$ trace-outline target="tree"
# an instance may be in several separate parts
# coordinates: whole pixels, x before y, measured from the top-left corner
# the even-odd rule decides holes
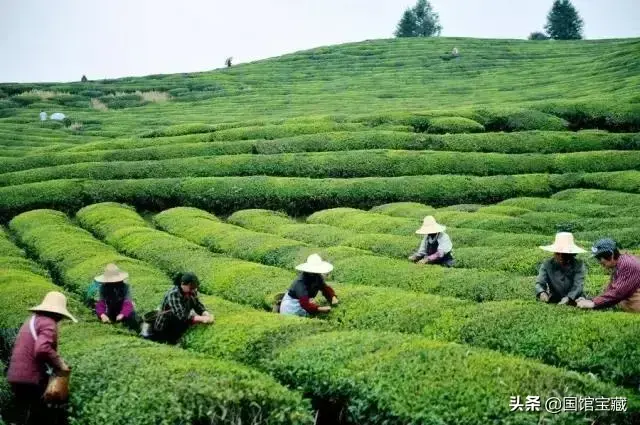
[[[528,38],[530,40],[547,40],[550,38],[546,34],[542,32],[537,31],[531,33]]]
[[[415,37],[417,33],[417,25],[416,18],[411,8],[404,11],[404,13],[400,21],[397,26],[395,34],[396,37]]]
[[[395,33],[396,37],[428,37],[440,35],[442,28],[439,22],[439,15],[433,9],[430,3],[426,0],[418,0],[415,6],[406,10],[397,26]]]
[[[81,79],[81,82],[87,82],[88,80],[86,76],[87,75],[83,75]]]
[[[574,40],[583,39],[582,30],[584,23],[570,0],[555,0],[551,9],[547,17],[547,24],[544,26],[550,38],[558,40]]]
[[[225,65],[228,67],[231,67],[232,65],[232,57],[228,57],[225,61]]]
[[[416,17],[416,21],[418,28],[418,36],[427,37],[440,35],[442,28],[439,22],[439,16],[433,9],[430,3],[426,0],[418,0],[414,9]]]

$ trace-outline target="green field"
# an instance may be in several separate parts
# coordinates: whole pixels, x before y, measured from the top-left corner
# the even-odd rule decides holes
[[[72,366],[71,424],[313,424],[318,411],[319,423],[399,425],[544,424],[640,424],[640,316],[615,310],[597,312],[536,303],[533,287],[538,266],[548,255],[537,247],[551,243],[557,231],[570,230],[585,249],[600,237],[613,236],[626,252],[640,253],[640,40],[532,41],[439,38],[380,40],[320,48],[210,72],[138,77],[80,83],[0,84],[0,365],[6,364],[14,332],[45,293],[57,287],[67,294],[80,324],[62,324],[60,350]],[[158,306],[174,272],[192,270],[200,277],[204,302],[216,314],[216,325],[191,329],[176,347],[159,346],[115,327],[102,325],[81,302],[93,276],[112,261],[130,273],[137,310],[145,312]],[[286,317],[269,312],[274,295],[287,289],[295,275],[294,267],[316,251],[336,266],[330,277],[342,304],[321,320]],[[447,225],[457,262],[452,269],[410,264],[406,259],[421,242],[415,232],[426,214]],[[545,412],[544,402],[551,397],[627,398],[626,411]],[[587,255],[586,294],[594,297],[607,285],[608,275]],[[540,396],[541,411],[509,411],[512,396]],[[39,111],[66,113],[67,122],[39,121]],[[11,402],[4,380],[0,384],[0,408]],[[440,58],[456,45],[462,54],[457,61]]]

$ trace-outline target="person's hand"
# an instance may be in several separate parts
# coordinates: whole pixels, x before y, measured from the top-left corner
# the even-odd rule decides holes
[[[541,292],[539,295],[539,300],[542,302],[548,303],[549,301],[549,295],[545,292]]]
[[[69,365],[63,360],[61,358],[60,362],[60,366],[58,370],[58,374],[61,376],[69,376],[70,372],[71,374],[71,369]]]
[[[567,304],[569,300],[569,298],[567,297],[563,297],[558,304],[561,305]]]
[[[201,323],[205,324],[212,323],[213,321],[213,317],[209,315],[203,315],[198,315],[194,316],[193,321],[197,323]]]
[[[124,315],[122,314],[118,314],[116,318],[116,322],[117,320],[118,322],[123,320],[124,319]]]
[[[318,311],[323,313],[327,313],[331,311],[331,307],[329,306],[320,306],[322,307],[318,307]]]
[[[427,264],[429,260],[427,257],[426,257],[422,258],[422,259],[418,261],[418,264]]]
[[[331,304],[335,306],[336,305],[340,302],[339,301],[336,296],[333,296],[332,301],[331,299]]]
[[[595,305],[593,301],[592,300],[584,299],[584,298],[577,301],[577,305],[579,308],[586,309],[593,309]]]
[[[101,314],[100,318],[103,323],[110,323],[110,321],[109,317],[105,314],[103,314],[105,313]]]
[[[409,261],[416,262],[420,257],[417,255],[412,255],[408,257],[408,259]]]

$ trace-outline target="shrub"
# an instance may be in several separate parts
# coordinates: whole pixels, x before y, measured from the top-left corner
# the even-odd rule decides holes
[[[15,101],[15,99],[1,99],[0,97],[0,110],[11,110],[20,106],[18,102]]]
[[[434,213],[436,209],[429,206],[414,202],[396,202],[398,203],[393,203],[376,206],[370,209],[372,213],[383,214],[399,217],[406,217],[411,218],[430,215]]]
[[[99,97],[99,100],[104,104],[110,109],[120,109],[143,106],[149,103],[143,99],[140,95],[129,93],[125,93],[121,94],[119,93],[115,95],[108,95]]]
[[[10,387],[6,379],[2,379],[0,382],[0,424],[5,424],[2,420],[2,411],[5,407],[10,405],[12,395]],[[0,359],[0,370],[2,370],[4,377],[4,372],[6,367],[4,363]]]
[[[353,131],[362,130],[363,126],[359,124],[347,123],[320,122],[311,124],[295,124],[269,125],[226,129],[210,134],[206,137],[205,141],[224,141],[239,140],[262,139],[271,140],[284,137],[308,134],[321,133],[332,131]]]
[[[507,201],[503,201],[503,202],[495,205],[485,206],[481,207],[476,210],[467,212],[477,212],[483,214],[489,214],[504,215],[508,216],[517,217],[527,213],[531,212],[531,210],[524,208],[516,206],[511,206],[511,204],[503,204]],[[521,198],[511,198],[514,199],[523,199]],[[539,199],[546,199],[544,198],[536,198]]]
[[[531,40],[539,40],[537,41],[544,40],[549,40],[550,37],[544,33],[542,32],[536,31],[538,32],[533,32],[529,35],[528,39]]]
[[[599,103],[595,102],[583,103],[575,103],[560,102],[553,103],[540,107],[541,111],[561,117],[569,122],[569,129],[574,130],[587,128],[594,129],[601,129],[620,132],[635,132],[640,131],[640,104],[608,103]]]
[[[436,206],[466,202],[491,203],[518,196],[547,196],[556,191],[587,184],[606,186],[605,177],[609,177],[608,181],[631,181],[638,176],[636,171],[598,174],[598,179],[590,179],[590,174],[572,175],[527,175],[480,177],[456,176],[430,176],[387,178],[337,179],[322,180],[302,178],[243,177],[163,179],[125,180],[60,180],[0,188],[0,217],[5,219],[20,212],[36,208],[55,208],[67,211],[97,202],[127,202],[141,209],[160,210],[179,205],[198,207],[222,214],[237,210],[259,206],[267,209],[284,210],[293,215],[300,215],[340,205],[361,208],[369,208],[375,205],[399,201],[423,202]]]
[[[475,133],[484,132],[484,127],[477,122],[467,118],[459,117],[438,117],[430,120],[429,126],[427,131],[430,133],[440,134],[453,133],[451,134],[460,133]]]
[[[581,203],[582,204],[592,204],[607,205],[619,207],[640,207],[640,195],[610,190],[584,189],[570,189],[558,192],[551,196],[554,199]]]
[[[562,119],[539,111],[533,110],[480,110],[475,113],[474,119],[484,126],[487,131],[504,131],[508,132],[515,131],[541,130],[548,131],[561,131],[567,129],[568,123]]]
[[[53,274],[63,280],[69,289],[84,295],[96,275],[100,274],[107,263],[115,263],[130,274],[133,294],[139,302],[137,308],[142,311],[149,311],[155,308],[160,301],[162,295],[171,284],[165,275],[139,261],[122,256],[114,249],[97,241],[87,232],[73,225],[66,216],[54,211],[36,210],[18,216],[11,221],[11,228],[19,234],[21,240],[32,250],[36,252],[41,261],[46,264]]]
[[[84,90],[78,93],[79,95],[84,97],[87,98],[98,98],[105,95],[105,93],[99,89],[87,89],[89,90]]]
[[[112,418],[115,411],[129,423],[140,424],[160,421],[185,422],[224,421],[254,423],[307,424],[311,421],[308,403],[302,400],[299,394],[288,391],[266,375],[231,362],[216,360],[175,348],[162,346],[121,334],[106,326],[86,322],[90,316],[68,295],[71,310],[83,321],[77,324],[61,324],[60,348],[65,358],[73,367],[71,395],[71,423],[95,424],[104,423],[105,418]],[[38,303],[47,291],[59,289],[42,277],[28,272],[4,270],[0,277],[0,326],[19,326],[25,318],[27,308]],[[19,288],[12,284],[17,278],[21,283]],[[107,388],[103,382],[110,382]],[[135,399],[129,396],[136,393]]]
[[[423,175],[503,175],[545,172],[563,173],[568,172],[613,171],[636,168],[640,162],[640,152],[620,152],[604,166],[602,161],[610,152],[546,155],[521,155],[462,153],[391,151],[353,151],[355,152],[260,155],[240,155],[184,158],[178,159],[69,164],[9,173],[5,173],[0,179],[0,185],[22,184],[57,179],[89,177],[97,180],[178,177],[231,176],[272,176],[320,178],[387,177]]]
[[[210,256],[215,268],[215,282],[209,279],[211,273],[201,280],[213,291],[243,303],[255,299],[255,305],[260,306],[260,297],[266,307],[275,293],[283,291],[295,277],[292,267],[304,261],[311,252],[320,252],[323,257],[332,260],[361,254],[361,251],[342,248],[327,250],[316,249],[289,241],[282,249],[274,242],[282,239],[266,234],[260,234],[222,223],[206,212],[188,208],[176,208],[162,213],[154,217],[154,222],[167,231],[214,250],[246,259],[252,259],[286,268],[292,271],[280,270],[255,264]],[[330,322],[351,328],[371,328],[409,332],[421,332],[421,327],[438,316],[440,311],[454,305],[463,305],[463,301],[382,288],[358,286],[351,284],[336,286],[341,300],[340,306],[326,319]],[[90,219],[82,210],[78,215],[83,224],[101,233],[104,227],[99,224],[92,228],[91,222],[100,223],[98,216],[111,217],[114,223],[118,223],[118,212],[113,205],[95,205]],[[141,232],[155,237],[153,244],[158,244],[178,257],[188,254],[185,247],[192,246],[181,243],[179,239],[157,231],[147,233],[144,228],[137,228]],[[107,239],[119,244],[136,231],[126,223],[122,223],[122,230],[113,229],[112,235],[106,235]],[[136,248],[130,253],[137,256],[144,255],[148,260],[158,261],[161,254],[144,252],[142,248]],[[188,265],[192,268],[200,267],[192,259]],[[419,311],[414,310],[418,305],[431,306]],[[124,220],[129,210],[120,207]],[[236,250],[233,242],[246,249]],[[139,247],[152,239],[141,240]]]
[[[523,391],[538,395],[544,400],[549,396],[590,393],[596,382],[573,374],[567,375],[562,372],[515,358],[495,358],[493,353],[480,350],[468,350],[463,346],[444,344],[413,337],[371,332],[349,332],[316,336],[299,341],[280,351],[270,368],[275,376],[282,381],[299,386],[303,391],[331,395],[339,404],[345,403],[345,418],[348,423],[400,424],[433,422],[457,424],[494,421],[498,418],[501,424],[527,423],[529,413],[509,413],[505,400]],[[580,414],[570,413],[560,419],[563,423],[579,423],[584,420]],[[486,385],[497,379],[505,385]],[[632,421],[633,413],[627,413],[624,421]],[[614,420],[613,416],[603,415],[606,421]],[[420,384],[415,385],[413,379],[420,376]],[[632,405],[636,403],[635,397],[629,395]],[[519,389],[509,388],[516,381]],[[312,363],[308,359],[320,359]]]
[[[40,96],[33,94],[27,93],[23,93],[10,98],[20,107],[25,107],[40,101]]]
[[[58,94],[51,99],[51,100],[56,103],[63,106],[84,108],[88,108],[90,106],[90,102],[89,98],[81,95],[69,94]]]
[[[247,153],[268,154],[323,151],[340,152],[351,150],[378,149],[409,150],[430,150],[464,152],[534,153],[538,154],[602,150],[637,150],[640,146],[640,137],[636,134],[587,134],[551,132],[507,133],[446,135],[423,135],[386,131],[335,132],[297,136],[272,140],[254,140],[208,143],[202,143],[195,135],[166,138],[110,141],[81,144],[62,153],[52,154],[34,154],[24,158],[0,159],[0,166],[7,172],[84,162],[97,162],[150,160],[217,155],[233,155]],[[158,134],[156,130],[142,134],[149,137]]]
[[[199,123],[191,123],[187,124],[173,125],[162,129],[150,131],[141,135],[141,137],[149,138],[150,137],[161,137],[176,136],[192,134],[198,134],[214,132],[218,130],[219,126]]]
[[[570,201],[564,201],[559,199],[539,198],[522,197],[520,198],[514,198],[503,201],[498,205],[525,208],[529,210],[540,212],[549,212],[573,214],[586,217],[597,218],[608,218],[620,216],[640,215],[640,211],[633,207],[627,207],[624,203],[616,208],[595,203],[589,203]],[[630,196],[625,194],[626,197]]]
[[[187,338],[182,342],[187,346],[194,349],[243,359],[260,363],[264,369],[273,374],[274,371],[291,370],[283,365],[291,365],[290,361],[280,362],[280,357],[283,352],[296,352],[289,347],[293,339],[294,346],[298,340],[304,344],[325,344],[332,347],[335,354],[344,358],[355,358],[351,352],[342,352],[343,344],[333,344],[325,341],[332,336],[323,335],[323,343],[316,343],[315,337],[307,337],[302,335],[309,335],[310,329],[302,330],[303,325],[301,319],[291,319],[290,326],[277,322],[281,317],[277,316],[255,314],[240,312],[236,314],[225,314],[224,318],[219,318],[220,326],[209,333],[205,328],[189,333]],[[141,240],[137,241],[139,248],[135,249],[137,254],[159,259],[165,257],[162,253],[169,249],[175,256],[182,257],[182,252],[177,244],[180,240],[165,234],[141,226],[138,230],[144,233],[148,231],[155,232],[157,239],[151,244],[147,241]],[[405,313],[405,323],[397,322],[400,316],[397,312],[398,307],[394,308],[395,303],[390,302],[389,306],[393,312],[391,326],[405,326],[412,331],[416,329],[410,327],[407,318],[411,317],[416,322],[426,323],[438,318],[445,311],[455,305],[454,300],[443,306],[437,298],[433,298],[431,309],[424,309],[426,314],[415,312],[411,314],[406,314],[413,303],[401,306]],[[376,319],[374,315],[364,314],[359,323],[351,323],[352,326],[384,326],[387,322],[382,314]],[[323,398],[336,398],[343,387],[331,381],[327,388],[328,392],[315,390],[310,393]],[[122,229],[114,231],[113,235],[106,237],[113,241],[123,234],[133,234],[136,229],[125,223]],[[352,394],[352,400],[362,400],[367,393],[363,388],[356,388]],[[109,215],[115,221],[117,219],[113,205],[109,205],[104,215]],[[357,312],[348,312],[346,316],[340,318],[354,321],[358,317]],[[420,352],[430,352],[425,346],[420,345],[422,340],[415,338],[421,348],[414,354],[420,357]],[[338,338],[355,338],[356,333],[339,333]],[[310,369],[314,362],[308,362],[305,369],[313,376],[318,376]],[[424,307],[426,299],[415,297],[416,304]],[[406,347],[401,350],[408,356],[412,356],[412,348]],[[365,295],[361,312],[365,313],[368,306]],[[359,300],[368,289],[362,288],[360,294],[354,299]],[[228,262],[227,268],[235,271],[239,268]],[[501,364],[505,364],[507,358],[500,356],[500,360],[495,360]],[[324,355],[325,365],[335,365],[336,361],[327,361]],[[383,412],[391,417],[395,416],[386,407]],[[94,218],[97,217],[99,206],[95,206],[93,210]],[[276,374],[280,380],[287,383],[291,382],[280,375]],[[350,310],[359,308],[354,304],[347,306]],[[350,400],[349,409],[358,404]],[[383,312],[385,305],[378,307],[378,312]],[[442,366],[446,370],[451,367],[442,362]],[[194,257],[194,253],[198,250],[192,249],[190,259]],[[55,232],[49,232],[50,237],[56,238]],[[466,347],[462,349],[469,355],[469,351]],[[486,353],[495,358],[496,353]],[[227,270],[221,266],[220,268],[225,274]],[[207,284],[211,284],[211,279],[207,278]],[[52,222],[56,222],[59,218],[54,217]],[[32,217],[35,224],[37,217]],[[38,229],[34,224],[31,229]],[[254,279],[253,284],[260,281]],[[396,298],[396,302],[400,302],[400,298]],[[324,349],[317,345],[316,349]],[[24,225],[24,223],[18,223],[15,225]],[[250,287],[246,286],[244,293]],[[254,356],[250,353],[260,353]],[[422,373],[414,376],[423,376]],[[312,359],[321,357],[308,357]],[[397,378],[392,381],[397,383]],[[169,243],[173,241],[173,247]],[[183,264],[191,268],[189,264]],[[336,352],[336,346],[340,348]],[[380,362],[381,358],[375,361]],[[373,318],[375,322],[370,322]],[[391,380],[390,375],[387,379]],[[379,338],[381,334],[377,334]]]
[[[336,355],[345,358],[358,358],[349,350],[345,351],[344,344],[327,343],[327,337],[331,341],[332,335],[323,334],[323,338],[319,340],[308,336],[310,330],[296,327],[299,319],[293,318],[289,327],[285,329],[279,320],[279,316],[261,316],[242,313],[237,315],[230,315],[220,319],[220,329],[208,335],[205,329],[190,333],[184,344],[194,349],[226,355],[230,353],[251,362],[257,362],[284,382],[294,384],[282,371],[295,371],[300,368],[289,358],[282,360],[283,353],[294,353],[299,350],[292,350],[288,347],[300,340],[303,345],[312,344],[321,350],[320,346],[331,346],[334,356],[330,361],[326,355],[309,357],[307,359],[322,358],[325,369],[334,367],[337,363]],[[337,382],[321,379],[313,367],[314,362],[307,360],[305,367],[308,375],[318,378],[313,387],[302,385],[304,391],[324,399],[342,399],[341,395],[344,387]],[[156,221],[167,224],[171,220],[172,224],[180,223],[179,219],[191,216],[203,221],[206,215],[198,211],[177,209],[166,213]],[[351,390],[347,408],[351,411],[366,399],[370,406],[376,405],[368,398],[366,388],[355,387]],[[176,255],[181,256],[178,246],[169,246],[169,238],[177,243],[178,239],[168,236],[161,236],[162,232],[157,232],[153,248],[169,249]],[[138,255],[146,251],[148,256],[158,258],[159,250],[154,254],[143,246],[151,246],[143,241],[139,241]],[[392,413],[386,407],[380,411],[387,419],[395,417],[397,413]],[[364,314],[365,321],[352,326],[370,326],[371,315]],[[336,336],[342,339],[356,338],[356,333],[341,333]],[[113,234],[110,238],[116,237],[123,232],[133,232],[126,227]],[[372,418],[369,407],[363,411],[362,415]],[[402,351],[412,356],[411,348],[405,347]],[[343,318],[353,320],[357,315],[353,313]],[[211,224],[219,224],[215,219],[208,218]],[[422,346],[418,352],[426,352],[426,347]],[[388,396],[384,393],[378,393],[385,400]],[[317,387],[319,382],[323,382],[326,387]],[[396,381],[392,376],[388,376],[389,382]],[[304,381],[297,379],[297,388]],[[202,237],[206,238],[218,234],[214,233]],[[396,343],[398,337],[390,336]],[[375,323],[379,325],[382,315]],[[161,237],[166,239],[166,243],[161,241]],[[331,373],[335,377],[341,374]],[[245,329],[241,334],[238,329]],[[180,217],[181,212],[187,216]],[[432,312],[430,320],[435,317]]]
[[[467,309],[463,308],[453,309],[443,314],[436,323],[424,329],[427,336],[509,352],[540,360],[546,363],[560,365],[577,371],[594,373],[619,384],[637,386],[640,381],[638,371],[639,360],[634,351],[619,348],[629,346],[630,341],[637,337],[640,326],[638,317],[624,313],[585,311],[548,305],[508,301],[509,302],[479,304]]]
[[[401,261],[368,255],[366,251],[340,248],[326,250],[308,247],[296,242],[267,234],[252,232],[222,223],[213,218],[203,217],[201,212],[191,210],[173,209],[158,215],[154,220],[160,227],[170,232],[220,252],[248,260],[290,268],[303,261],[310,252],[318,252],[337,266],[331,275],[338,280],[345,283],[408,289],[419,292],[430,293],[482,301],[497,299],[526,298],[531,297],[532,285],[521,278],[511,275],[473,270],[448,270],[444,271],[440,268],[418,266]],[[544,257],[537,255],[527,265],[521,265],[520,258],[498,258],[493,261],[504,261],[503,267],[522,272],[536,273],[535,263]],[[458,284],[446,285],[446,279],[454,280]],[[471,265],[480,265],[483,261],[476,261]],[[472,258],[477,254],[474,252],[468,257]]]

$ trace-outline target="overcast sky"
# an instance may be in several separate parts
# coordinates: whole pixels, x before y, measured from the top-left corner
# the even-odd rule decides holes
[[[235,63],[261,59],[319,46],[392,37],[397,22],[406,8],[415,4],[414,0],[144,0],[0,0],[0,82],[17,81],[77,81],[85,73],[89,79],[97,79],[163,73],[203,71],[221,67],[226,57],[233,56]],[[542,29],[552,0],[431,0],[432,5],[439,14],[444,36],[491,38],[525,38],[530,32]],[[588,39],[640,37],[640,0],[573,0],[585,22],[584,34]]]

